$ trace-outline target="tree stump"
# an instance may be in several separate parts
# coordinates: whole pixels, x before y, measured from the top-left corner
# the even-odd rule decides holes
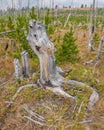
[[[60,76],[60,71],[57,69],[55,61],[56,60],[54,55],[55,49],[53,44],[48,37],[46,31],[45,26],[37,21],[33,20],[32,19],[29,23],[29,32],[27,38],[27,42],[28,40],[31,47],[37,56],[38,56],[40,64],[40,78],[37,82],[39,86],[44,88],[44,87],[49,90],[54,92],[55,93],[63,95],[66,97],[70,97],[74,99],[76,99],[75,98],[65,92],[62,88],[64,84],[65,83],[66,83],[71,86],[76,85],[86,87],[91,89],[92,91],[92,93],[89,99],[88,108],[91,109],[93,105],[97,102],[99,98],[99,94],[96,91],[96,90],[81,82],[76,81],[72,80],[66,80],[61,74]]]
[[[30,73],[29,61],[28,56],[28,52],[24,51],[22,51],[21,55],[22,59],[23,71],[23,73],[25,77],[29,77]]]
[[[64,79],[59,73],[56,68],[56,66],[55,59],[56,61],[54,54],[55,49],[53,44],[48,37],[46,33],[45,26],[41,24],[37,21],[33,20],[31,20],[29,24],[29,33],[27,37],[27,39],[29,42],[31,47],[37,56],[38,56],[40,64],[40,78],[39,82],[44,86],[45,85],[50,85],[54,87],[58,86],[62,86],[64,81]]]
[[[13,64],[14,62],[15,74],[16,78],[18,78],[22,79],[23,78],[22,71],[22,67],[20,65],[19,60],[15,58]]]

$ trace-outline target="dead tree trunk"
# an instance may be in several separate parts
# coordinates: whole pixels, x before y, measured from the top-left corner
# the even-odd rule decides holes
[[[71,96],[65,93],[60,87],[62,87],[65,82],[70,85],[81,85],[81,86],[90,88],[93,92],[91,96],[90,95],[89,104],[89,108],[93,106],[98,100],[99,96],[97,92],[92,88],[83,83],[71,80],[67,80],[59,74],[59,72],[56,66],[54,53],[55,49],[53,44],[48,37],[46,33],[45,26],[41,24],[37,21],[33,20],[31,20],[29,24],[29,32],[27,38],[27,39],[29,42],[31,47],[37,56],[38,56],[40,64],[40,79],[38,81],[38,85],[42,87],[44,87],[54,92],[62,94],[68,97],[72,97]]]
[[[32,48],[38,57],[40,62],[40,82],[45,85],[46,84],[50,84],[54,86],[62,86],[62,84],[64,80],[64,78],[60,75],[59,74],[56,69],[55,58],[54,53],[55,49],[53,44],[49,39],[46,33],[46,31],[44,25],[43,25],[36,21],[30,21],[30,29],[27,39],[30,43],[31,48]]]
[[[89,37],[88,50],[90,51],[94,50],[93,45],[93,37],[95,30],[95,0],[93,0],[93,4],[91,10],[90,24],[89,33]]]
[[[28,56],[28,52],[24,51],[21,53],[22,58],[23,70],[23,72],[24,76],[29,77],[30,73],[29,62]]]
[[[22,79],[23,77],[22,72],[22,68],[21,67],[18,59],[14,59],[14,60],[13,64],[14,62],[15,74],[16,78],[18,78]]]

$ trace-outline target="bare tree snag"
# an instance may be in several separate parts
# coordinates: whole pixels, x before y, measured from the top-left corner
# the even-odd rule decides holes
[[[20,65],[19,60],[15,58],[13,64],[14,62],[15,74],[16,78],[18,78],[22,79],[23,78],[22,71],[22,67]]]
[[[24,76],[28,77],[30,74],[29,61],[28,56],[28,52],[24,51],[21,53],[23,67],[23,72]]]
[[[95,0],[93,0],[92,8],[91,9],[91,13],[90,24],[89,33],[89,37],[88,50],[90,51],[94,50],[93,45],[93,37],[95,30],[95,20],[96,22],[95,17]]]
[[[92,88],[91,88],[85,84],[77,81],[72,80],[68,80],[66,79],[61,75],[60,74],[58,70],[57,72],[57,68],[56,66],[54,53],[55,49],[53,44],[48,37],[46,33],[45,26],[38,22],[39,21],[31,20],[29,24],[29,32],[27,38],[27,39],[29,42],[31,47],[37,56],[38,56],[40,64],[40,78],[37,83],[38,83],[38,85],[49,90],[53,91],[53,92],[58,94],[58,93],[65,96],[66,97],[70,97],[74,99],[76,99],[75,98],[65,92],[62,88],[65,82],[71,86],[75,85],[79,85],[81,86],[90,88],[92,91],[92,96],[91,94],[88,106],[90,108],[98,101],[99,97],[98,93]]]

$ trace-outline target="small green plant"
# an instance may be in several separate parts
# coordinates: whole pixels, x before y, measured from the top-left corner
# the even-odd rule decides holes
[[[33,6],[30,13],[30,18],[33,19],[37,19],[36,13],[35,12],[35,8]]]
[[[68,62],[75,63],[79,58],[78,54],[79,52],[79,51],[76,44],[75,45],[76,38],[74,38],[72,28],[69,33],[68,31],[64,36],[63,41],[63,42],[61,46],[58,50],[56,54],[56,56],[58,60],[59,63],[59,61],[62,62]]]
[[[95,33],[93,37],[95,46],[97,45],[98,46],[100,39],[98,33]]]

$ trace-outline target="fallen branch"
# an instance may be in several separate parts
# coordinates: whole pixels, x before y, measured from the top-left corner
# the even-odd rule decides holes
[[[19,88],[15,94],[12,98],[12,101],[15,100],[19,92],[20,93],[24,88],[36,86],[36,84],[28,84],[20,87]]]
[[[44,126],[44,123],[42,123],[38,121],[33,120],[31,117],[25,116],[24,117],[38,125]]]
[[[46,121],[43,119],[45,118],[36,113],[31,110],[29,110],[26,104],[23,108],[32,116],[33,116],[39,120],[43,122]]]
[[[1,84],[0,83],[0,87],[4,86],[6,84],[10,81],[11,81],[11,79],[7,81]]]
[[[9,31],[1,32],[0,31],[0,35],[9,33],[16,32],[16,30],[7,30]],[[26,28],[21,28],[21,30],[26,30]]]
[[[92,122],[91,118],[90,120],[86,120],[79,122],[80,124],[87,123],[91,123]]]

